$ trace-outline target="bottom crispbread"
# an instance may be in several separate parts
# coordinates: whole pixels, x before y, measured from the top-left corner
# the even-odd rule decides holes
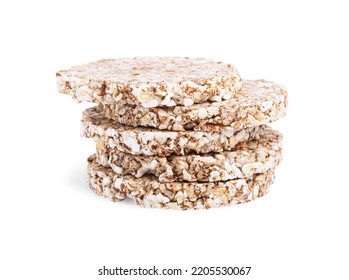
[[[144,176],[140,178],[136,178],[130,175],[122,176],[115,174],[112,169],[101,165],[97,162],[95,154],[88,158],[88,164],[89,186],[97,195],[108,197],[113,201],[120,201],[128,197],[133,198],[137,204],[144,207],[178,209],[184,210],[191,209],[204,209],[248,202],[262,196],[268,192],[270,186],[274,180],[274,169],[270,169],[264,173],[258,174],[242,179],[237,179],[225,181],[209,182],[197,183],[199,182],[179,182],[161,183],[155,176]]]

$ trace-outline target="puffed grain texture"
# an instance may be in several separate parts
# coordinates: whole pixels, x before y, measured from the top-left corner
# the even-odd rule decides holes
[[[122,176],[117,175],[109,168],[104,167],[97,163],[95,156],[89,156],[88,163],[89,185],[92,191],[101,196],[107,197],[113,201],[120,201],[120,197],[124,198],[127,196],[134,199],[137,204],[144,207],[157,208],[179,209],[183,210],[192,209],[204,209],[249,202],[267,193],[274,179],[274,169],[270,169],[264,173],[258,174],[242,179],[236,179],[223,182],[213,182],[199,183],[181,182],[161,183],[152,176],[147,176],[137,179],[130,175]]]
[[[200,103],[210,100],[214,101],[232,98],[241,88],[241,79],[235,67],[231,65],[202,58],[170,57],[137,57],[133,58],[106,59],[56,72],[57,88],[59,92],[70,95],[74,99],[80,102],[85,101],[96,102],[102,104],[111,104],[121,102],[146,108],[159,107],[169,107],[181,105],[189,107],[195,103]]]
[[[232,151],[226,151],[219,153],[214,153],[198,155],[192,154],[180,156],[173,155],[168,157],[137,155],[121,152],[116,149],[110,149],[105,146],[103,142],[97,142],[97,158],[99,163],[107,167],[111,167],[116,174],[121,175],[132,175],[136,178],[140,178],[146,174],[154,175],[161,182],[189,181],[190,182],[206,182],[225,181],[240,178],[245,178],[253,175],[257,173],[263,173],[270,169],[274,168],[280,163],[282,156],[282,134],[268,127],[266,127],[260,130],[259,139],[243,142]]]
[[[129,105],[124,103],[107,104],[103,106],[105,110],[104,116],[126,125],[152,127],[164,130],[168,130],[181,131],[189,129],[194,129],[200,131],[216,131],[234,128],[238,129],[265,124],[275,121],[284,116],[287,111],[287,92],[286,88],[270,81],[262,80],[243,80],[243,86],[239,94],[228,100],[217,102],[195,104],[189,107],[179,106],[164,108],[147,108]]]
[[[91,138],[97,141],[102,141],[107,148],[116,149],[119,151],[136,155],[147,155],[168,156],[172,154],[179,155],[184,155],[190,153],[200,153],[219,152],[231,150],[238,144],[242,142],[258,138],[260,129],[264,126],[259,126],[242,129],[237,129],[231,128],[218,131],[213,131],[203,132],[190,130],[184,131],[167,131],[149,128],[125,126],[107,118],[104,115],[104,111],[101,107],[97,106],[88,109],[84,111],[81,123],[81,136]]]

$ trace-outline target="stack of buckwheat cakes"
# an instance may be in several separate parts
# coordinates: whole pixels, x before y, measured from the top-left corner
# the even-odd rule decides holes
[[[88,158],[89,187],[97,194],[108,197],[113,201],[120,201],[128,197],[133,198],[137,204],[146,207],[181,209],[201,209],[248,202],[267,193],[274,179],[275,168],[281,162],[282,142],[282,134],[265,125],[285,116],[287,107],[287,89],[273,82],[264,80],[242,80],[233,65],[199,58],[159,57],[139,57],[141,58],[107,59],[60,71],[56,73],[58,91],[71,96],[79,102],[85,101],[96,102],[98,106],[84,110],[81,123],[81,135],[96,141],[96,153]]]

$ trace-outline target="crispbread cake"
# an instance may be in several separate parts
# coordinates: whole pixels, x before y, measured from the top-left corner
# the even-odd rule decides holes
[[[242,129],[236,129],[232,128],[215,131],[202,132],[198,131],[168,131],[149,128],[125,126],[105,117],[102,107],[97,106],[84,111],[81,123],[81,135],[88,138],[92,138],[97,141],[102,141],[109,148],[136,155],[147,155],[168,156],[172,154],[183,155],[190,153],[200,153],[219,152],[231,150],[238,144],[245,141],[258,138],[259,132],[264,126],[259,126]]]
[[[121,102],[147,108],[163,106],[171,107],[180,105],[189,106],[210,100],[217,101],[229,99],[237,93],[241,87],[241,79],[235,67],[231,65],[202,58],[174,57],[137,57],[133,58],[106,59],[71,68],[67,70],[61,70],[56,73],[58,91],[69,95],[78,101],[88,101],[106,104],[112,104]]]
[[[81,122],[81,136],[93,139],[96,143],[96,153],[88,158],[88,182],[92,191],[113,201],[121,201],[130,197],[139,205],[144,207],[178,209],[204,209],[248,202],[267,193],[274,179],[275,170],[282,158],[282,135],[266,125],[286,115],[288,105],[286,88],[274,82],[265,80],[242,80],[233,65],[201,58],[173,57],[137,57],[133,58],[106,59],[56,72],[57,87],[59,92],[69,95],[78,102],[89,101],[98,105],[84,111]]]
[[[189,129],[193,129],[201,131],[207,131],[224,130],[234,128],[238,129],[265,124],[275,121],[284,116],[287,110],[287,92],[286,88],[270,81],[262,80],[243,80],[243,86],[239,94],[228,100],[217,102],[195,104],[189,107],[180,106],[164,108],[147,108],[121,103],[110,104],[104,105],[104,115],[109,118],[126,125],[152,127],[164,130],[168,130],[181,131]]]
[[[111,168],[104,167],[97,162],[95,155],[89,157],[88,162],[89,186],[96,194],[110,198],[113,201],[119,201],[127,197],[133,198],[138,205],[145,207],[179,209],[183,210],[192,209],[204,209],[248,202],[262,196],[267,193],[274,179],[274,169],[270,169],[264,173],[256,174],[246,178],[230,180],[223,182],[205,182],[207,183],[179,182],[161,183],[153,176],[148,175],[141,178],[136,178],[130,175],[122,176],[116,175]]]
[[[116,174],[121,175],[132,175],[139,178],[147,174],[154,175],[161,182],[187,181],[192,182],[198,181],[203,182],[225,181],[240,178],[245,178],[258,173],[263,173],[270,169],[274,168],[280,163],[282,155],[282,134],[268,127],[266,127],[260,130],[259,139],[244,142],[239,145],[232,151],[226,151],[219,153],[202,154],[202,155],[193,154],[178,156],[175,155],[167,157],[135,155],[108,148],[103,141],[97,142],[97,158],[99,163],[107,167],[111,167]]]

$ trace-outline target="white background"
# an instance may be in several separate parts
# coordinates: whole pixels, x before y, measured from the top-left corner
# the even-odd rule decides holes
[[[348,9],[342,1],[75,1],[1,1],[0,7],[1,133],[1,181],[0,279],[104,279],[96,273],[101,266],[130,268],[154,266],[189,269],[193,266],[253,266],[250,275],[236,279],[348,279],[348,182],[348,62]],[[86,159],[94,150],[94,142],[79,136],[80,112],[90,104],[79,104],[56,91],[55,70],[104,58],[154,55],[205,57],[235,64],[243,78],[266,78],[285,85],[289,90],[289,114],[273,126],[284,133],[284,159],[277,171],[276,181],[268,195],[249,204],[204,211],[171,211],[140,208],[129,202],[114,203],[93,194],[87,186]],[[196,279],[188,275],[177,279]]]

